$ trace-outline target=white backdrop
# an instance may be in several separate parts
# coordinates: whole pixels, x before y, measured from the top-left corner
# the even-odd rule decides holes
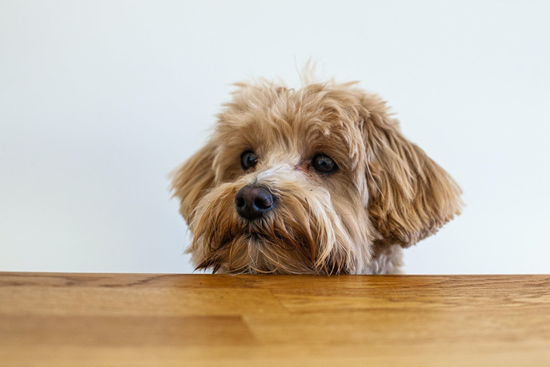
[[[213,1],[5,1],[0,1],[0,271],[150,272],[191,272],[188,256],[181,254],[190,241],[174,200],[170,201],[166,174],[203,144],[221,103],[228,100],[229,84],[252,76],[280,77],[297,86],[299,68],[311,57],[318,62],[320,75],[335,76],[338,81],[360,80],[366,89],[378,92],[394,106],[405,133],[454,176],[464,190],[465,213],[428,240],[405,252],[407,273],[550,273],[550,146],[549,141],[550,66],[550,2],[516,1]]]

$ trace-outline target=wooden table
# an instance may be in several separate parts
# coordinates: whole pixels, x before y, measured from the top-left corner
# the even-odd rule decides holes
[[[550,366],[550,275],[510,276],[268,276],[102,274],[0,273],[0,366],[244,366]]]

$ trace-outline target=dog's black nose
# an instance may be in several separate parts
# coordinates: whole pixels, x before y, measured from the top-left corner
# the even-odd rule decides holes
[[[240,216],[248,220],[253,220],[259,218],[273,207],[273,197],[271,193],[263,188],[247,185],[242,188],[236,195],[235,199],[236,209]]]

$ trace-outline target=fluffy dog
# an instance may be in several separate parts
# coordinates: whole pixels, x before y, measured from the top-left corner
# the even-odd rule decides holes
[[[403,136],[385,101],[356,87],[357,83],[305,82],[301,89],[291,89],[279,83],[261,80],[247,83],[238,83],[232,99],[219,114],[215,130],[206,145],[174,172],[172,179],[172,190],[181,203],[180,212],[188,224],[193,237],[189,251],[197,269],[211,269],[215,272],[236,273],[316,274],[375,274],[398,273],[402,262],[401,250],[431,235],[461,211],[460,189],[453,179],[421,149]]]

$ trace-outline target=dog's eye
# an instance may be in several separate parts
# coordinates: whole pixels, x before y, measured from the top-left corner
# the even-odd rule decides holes
[[[257,162],[257,156],[251,151],[246,151],[242,153],[241,158],[241,165],[244,170],[246,170],[255,166]]]
[[[338,168],[336,164],[331,158],[326,155],[322,154],[318,154],[313,157],[313,158],[311,163],[314,168],[321,173],[326,174],[331,174],[335,172]]]

